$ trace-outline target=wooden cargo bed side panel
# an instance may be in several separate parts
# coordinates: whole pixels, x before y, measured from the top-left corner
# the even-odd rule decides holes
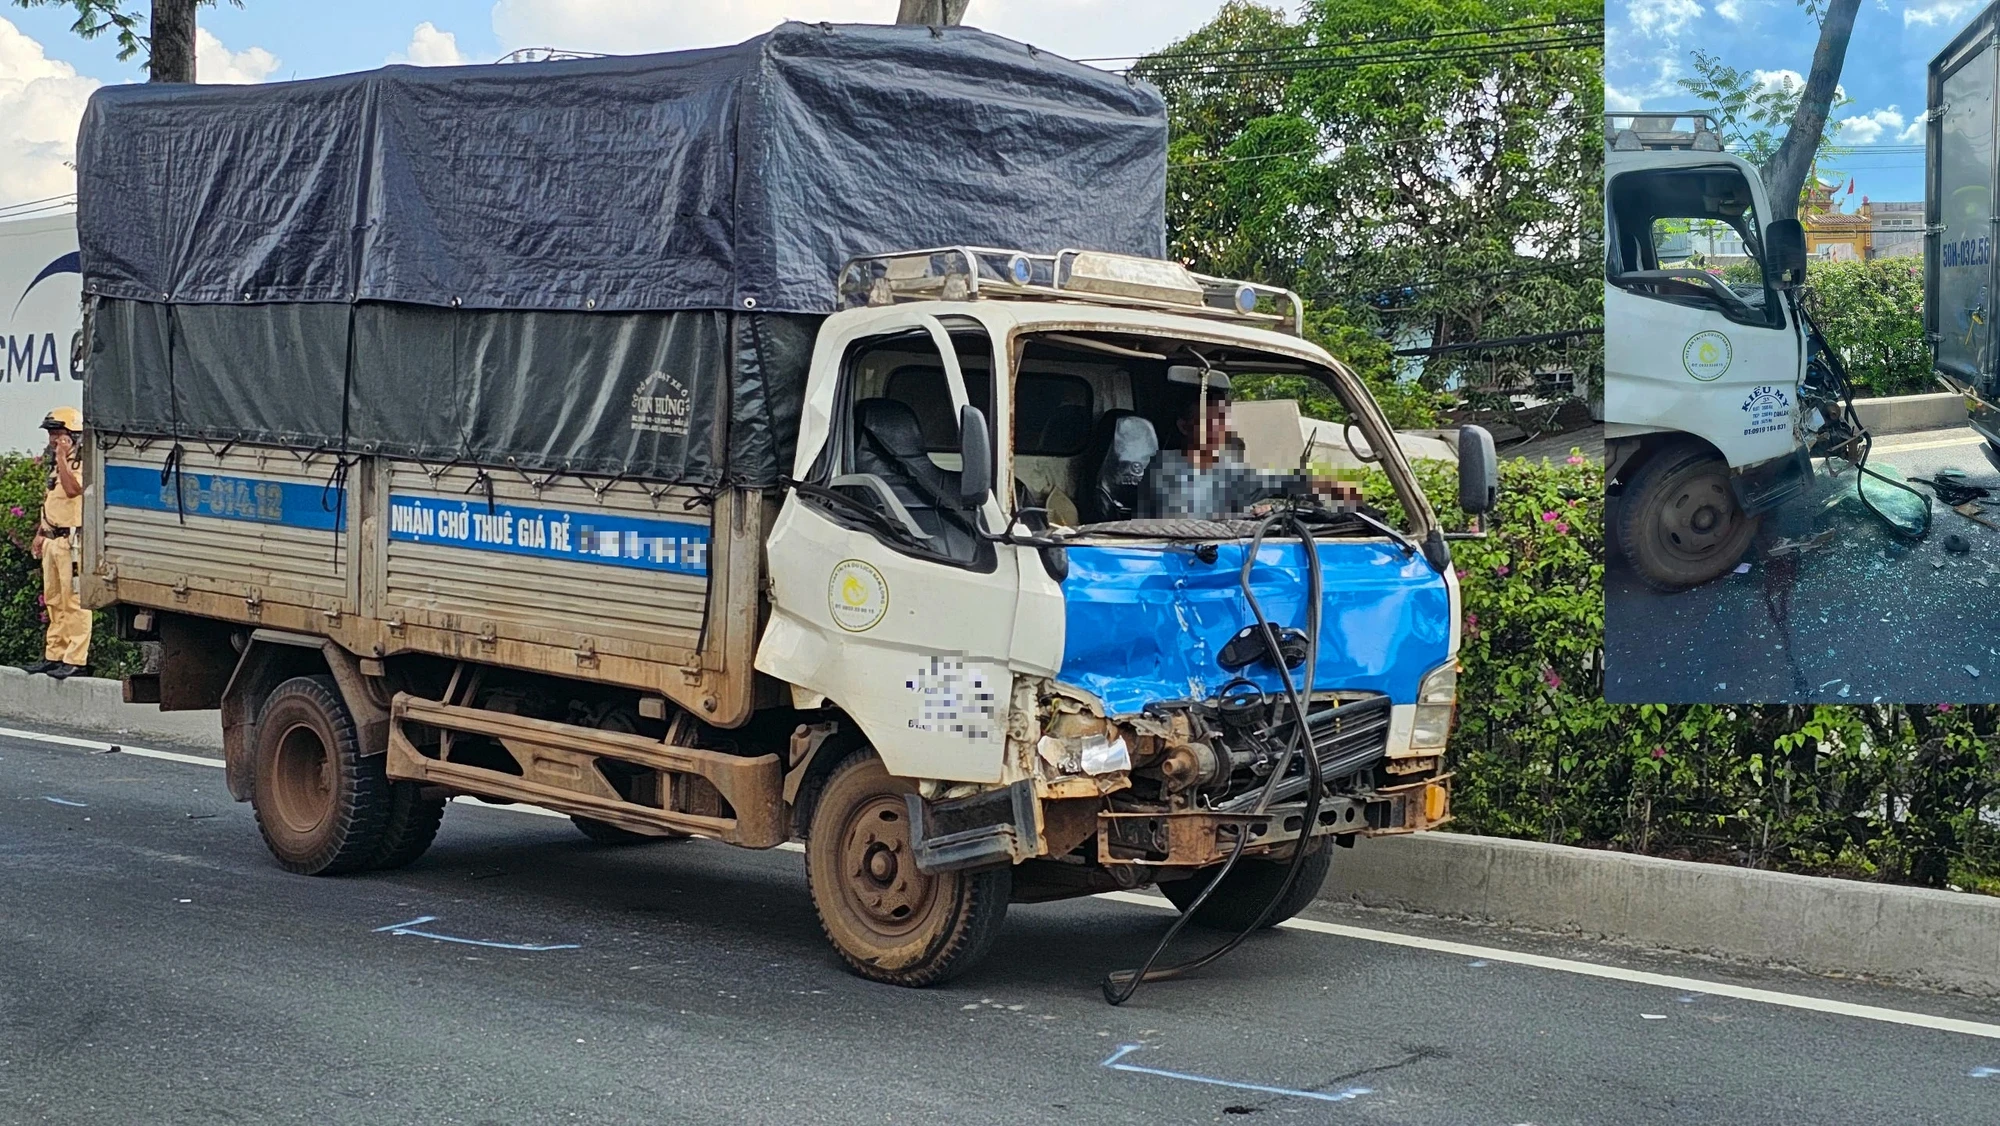
[[[202,595],[240,605],[239,621],[258,622],[266,605],[315,611],[330,616],[354,613],[359,589],[354,561],[357,491],[350,482],[345,498],[329,485],[334,465],[330,454],[303,461],[289,452],[239,446],[216,453],[198,444],[183,444],[179,473],[161,477],[172,444],[156,442],[144,446],[122,445],[109,451],[94,450],[89,489],[98,494],[86,524],[87,569],[102,599],[117,598],[119,584],[167,587],[179,603]]]
[[[643,485],[616,482],[601,495],[571,476],[535,488],[520,474],[493,473],[483,480],[477,470],[456,466],[432,475],[416,464],[383,460],[383,524],[374,537],[382,549],[378,615],[415,624],[464,629],[467,623],[491,624],[496,637],[572,646],[591,639],[596,650],[692,664],[700,645],[708,589],[709,519],[706,508],[684,509],[691,490],[667,490],[656,501]]]
[[[376,498],[364,530],[371,546],[364,605],[390,632],[389,650],[413,649],[625,684],[666,695],[715,723],[734,724],[749,716],[762,511],[753,494],[741,502],[728,490],[704,504],[693,489],[568,476],[548,477],[380,459],[374,469]]]

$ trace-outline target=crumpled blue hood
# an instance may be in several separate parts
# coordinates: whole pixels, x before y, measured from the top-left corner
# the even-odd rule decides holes
[[[1069,573],[1062,586],[1066,602],[1066,645],[1057,682],[1096,695],[1110,715],[1132,715],[1154,702],[1208,698],[1240,674],[1268,692],[1282,691],[1281,677],[1264,661],[1233,673],[1217,664],[1217,654],[1237,632],[1256,622],[1238,582],[1248,543],[1221,543],[1215,563],[1202,563],[1190,545],[1069,546]],[[1322,541],[1318,548],[1322,569],[1322,621],[1315,689],[1382,692],[1395,703],[1414,703],[1421,678],[1449,656],[1452,607],[1446,581],[1421,558],[1392,544]],[[1273,626],[1304,629],[1307,579],[1303,544],[1264,544],[1250,578],[1259,604]]]

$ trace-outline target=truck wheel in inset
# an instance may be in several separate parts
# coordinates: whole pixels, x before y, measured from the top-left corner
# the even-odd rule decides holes
[[[827,778],[812,812],[806,851],[807,884],[826,936],[848,966],[861,977],[896,985],[922,987],[947,981],[974,965],[990,948],[1005,917],[1013,872],[1007,867],[929,874],[919,871],[913,859],[904,796],[913,790],[908,782],[890,776],[874,753],[863,750],[846,759]]]
[[[1324,883],[1331,866],[1334,850],[1322,841],[1302,862],[1296,881],[1276,905],[1271,906],[1285,879],[1290,860],[1240,860],[1189,921],[1196,925],[1234,931],[1249,929],[1263,913],[1262,926],[1269,928],[1295,916],[1314,900]],[[1201,871],[1188,878],[1158,883],[1159,890],[1185,913],[1214,876],[1212,871]]]
[[[379,850],[365,867],[376,870],[390,870],[407,866],[423,855],[436,838],[447,801],[445,797],[423,798],[421,784],[410,781],[390,782],[391,792]]]
[[[1617,537],[1619,547],[1640,578],[1651,588],[1672,593],[1694,587],[1727,573],[1736,566],[1754,538],[1761,519],[1745,514],[1737,503],[1726,462],[1709,450],[1690,446],[1674,446],[1642,465],[1627,483],[1618,506]]]
[[[573,814],[571,819],[576,828],[595,843],[607,846],[623,846],[689,839],[689,834],[670,831],[659,836],[630,831],[604,821]]]
[[[258,718],[252,803],[260,830],[273,856],[289,871],[309,875],[336,874],[364,868],[380,853],[391,800],[383,755],[362,756],[353,721],[331,676],[296,677],[280,684],[265,701]]]

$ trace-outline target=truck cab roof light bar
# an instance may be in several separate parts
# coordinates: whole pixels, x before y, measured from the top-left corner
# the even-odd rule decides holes
[[[1606,113],[1605,118],[1605,135],[1607,144],[1616,151],[1671,150],[1721,152],[1723,148],[1714,116],[1706,111],[1671,112]]]
[[[1235,319],[1303,335],[1303,303],[1296,293],[1287,289],[1195,273],[1172,261],[1089,250],[1065,249],[1053,254],[1034,254],[1014,250],[961,246],[896,252],[852,258],[841,270],[838,287],[842,308],[881,306],[909,300],[1068,299]]]

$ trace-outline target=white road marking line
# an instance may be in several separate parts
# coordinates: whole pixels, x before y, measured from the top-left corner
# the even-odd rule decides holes
[[[154,759],[220,768],[225,765],[220,758],[157,750],[120,743],[115,743],[5,728],[0,728],[0,737],[13,738],[81,748],[102,752],[115,750],[119,753]]]
[[[1776,1006],[2000,1040],[2000,1025],[1971,1021],[1588,962],[1296,917],[1279,924],[1282,928],[1518,965],[1603,979],[1756,1002]],[[210,767],[223,766],[219,759],[0,727],[0,736],[103,751],[116,745],[122,753]],[[1093,897],[1160,910],[1175,910],[1164,897],[1130,892],[1106,892]],[[462,795],[452,801],[539,815],[567,818],[565,814],[523,803],[496,807]],[[785,851],[804,852],[799,842],[787,842],[776,847]]]
[[[1296,918],[1277,924],[1284,928],[1403,947],[1484,959],[1585,976],[1756,1002],[1778,1006],[2000,1040],[2000,1025],[1938,1016],[1600,964],[1309,919]],[[1166,910],[1174,909],[1166,899],[1129,892],[1108,892],[1097,897]]]
[[[1968,430],[1947,438],[1912,439],[1906,442],[1899,442],[1892,436],[1876,440],[1872,447],[1872,452],[1900,452],[1963,445],[1976,444],[1984,440],[1979,434]]]

